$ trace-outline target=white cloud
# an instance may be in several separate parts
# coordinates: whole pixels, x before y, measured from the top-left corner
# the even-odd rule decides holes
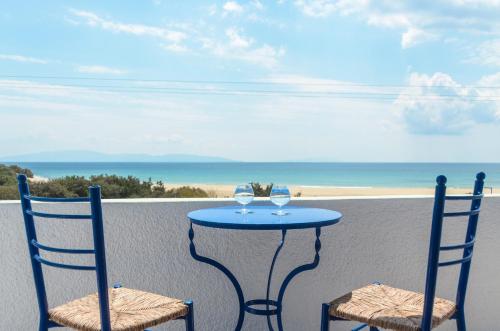
[[[292,98],[286,95],[218,97],[214,95],[200,95],[195,97],[155,92],[112,92],[94,88],[68,87],[52,84],[8,80],[0,82],[0,112],[2,119],[9,123],[37,123],[31,126],[35,139],[26,139],[15,126],[5,126],[2,138],[2,154],[13,154],[16,150],[87,149],[118,153],[126,152],[130,153],[139,152],[153,154],[180,153],[205,154],[218,155],[250,161],[259,161],[320,158],[326,150],[333,150],[332,161],[407,161],[468,161],[466,156],[472,152],[481,160],[497,161],[491,151],[498,150],[496,141],[500,138],[498,126],[477,126],[463,135],[432,137],[421,135],[409,135],[395,118],[394,112],[388,111],[390,101],[363,99],[307,98]],[[357,91],[355,83],[293,75],[270,76],[266,81],[279,82],[287,85],[287,90],[328,89],[334,91]],[[268,139],[281,127],[300,133],[289,136],[288,144]],[[485,85],[499,82],[493,75],[481,80]],[[166,87],[174,84],[148,82],[146,86]],[[484,146],[478,150],[474,142],[484,137]],[[253,135],[241,135],[250,127],[255,131]],[[444,74],[442,82],[449,82]],[[446,148],[446,155],[438,155]],[[196,84],[199,89],[206,84]],[[428,77],[420,82],[425,85]],[[350,142],[344,143],[347,136]]]
[[[224,14],[241,14],[244,10],[244,9],[238,2],[234,1],[227,1],[223,6]]]
[[[482,87],[497,87],[493,90],[498,90],[498,88],[499,86],[500,88],[500,72],[497,72],[497,73],[489,75],[484,76],[478,81],[478,85],[480,85]]]
[[[252,2],[251,2],[254,7],[258,10],[263,10],[264,8],[264,6],[260,0],[252,0]]]
[[[243,36],[241,36],[237,28],[231,27],[233,28],[230,28],[226,29],[226,36],[229,38],[230,42],[230,46],[238,48],[248,48],[253,42],[252,38],[247,38]]]
[[[402,14],[380,14],[374,13],[367,18],[367,24],[378,27],[395,28],[405,28],[411,26],[410,19],[406,15]]]
[[[71,13],[77,17],[84,19],[86,24],[93,27],[97,27],[114,32],[131,34],[139,36],[147,36],[160,38],[171,42],[178,43],[187,38],[187,36],[184,32],[166,29],[161,27],[152,26],[140,24],[128,24],[112,21],[101,17],[94,13],[87,11],[71,9]]]
[[[473,40],[477,40],[477,35],[492,36],[500,36],[500,10],[499,0],[447,0],[444,4],[438,1],[430,2],[424,6],[410,1],[329,0],[295,0],[295,6],[305,15],[311,17],[325,17],[333,15],[350,15],[367,24],[374,27],[394,29],[401,32],[401,46],[408,48],[426,42],[453,37],[468,40],[473,36]]]
[[[178,44],[174,44],[176,43],[172,44],[164,45],[163,48],[168,51],[176,53],[184,53],[189,51],[189,49],[185,46]]]
[[[119,75],[127,73],[127,72],[128,71],[119,69],[98,65],[91,65],[89,66],[80,66],[76,67],[76,71],[81,73],[102,74],[106,74]]]
[[[211,5],[207,7],[207,9],[209,16],[213,16],[216,15],[217,11],[217,5],[215,4],[211,4]]]
[[[484,8],[484,6],[491,7],[500,7],[500,0],[449,0],[447,1],[456,6],[468,7],[479,8]]]
[[[268,68],[276,67],[281,57],[285,55],[285,49],[282,47],[274,47],[267,44],[263,44],[260,46],[254,46],[255,43],[253,39],[242,35],[238,29],[234,28],[227,28],[226,33],[227,41],[223,41],[221,42],[211,38],[206,37],[202,38],[203,48],[211,51],[215,55],[222,58],[238,60],[253,64],[259,65]]]
[[[9,54],[0,54],[0,60],[4,60],[11,61],[28,63],[41,64],[46,64],[49,62],[47,61],[42,59],[31,57],[21,55]]]
[[[336,11],[337,11],[337,7],[334,1],[326,0],[297,0],[295,3],[296,6],[300,8],[305,15],[315,17],[323,17],[328,16]]]
[[[137,93],[100,88],[76,87],[60,84],[41,83],[21,80],[0,80],[0,116],[10,123],[21,122],[37,124],[31,126],[32,131],[39,134],[41,138],[33,146],[33,141],[29,141],[24,144],[18,139],[23,137],[15,127],[5,127],[1,138],[12,137],[18,148],[35,149],[45,146],[71,149],[77,146],[83,149],[106,149],[113,152],[145,150],[149,153],[166,153],[165,149],[186,143],[185,137],[196,137],[196,131],[202,130],[209,122],[211,127],[224,120],[212,112],[216,107],[212,104],[208,105],[198,98],[187,98],[183,95],[167,94],[146,91]],[[58,127],[56,139],[48,141],[50,134],[55,132],[54,127]],[[99,136],[100,142],[96,139],[95,132],[100,132]],[[89,131],[89,126],[94,129]],[[154,147],[151,143],[157,143]]]
[[[282,47],[276,48],[266,44],[262,46],[251,50],[249,52],[236,54],[236,57],[242,60],[252,63],[261,65],[265,67],[271,68],[277,66],[279,60],[285,53],[285,49]]]
[[[472,50],[470,55],[466,62],[480,64],[490,66],[500,67],[500,39],[496,39],[485,41],[481,43]]]
[[[300,92],[319,93],[330,93],[335,96],[336,92],[342,98],[342,93],[350,95],[381,93],[385,93],[387,92],[384,87],[369,86],[346,81],[305,76],[289,74],[273,74],[266,78],[264,82],[289,86]]]
[[[402,48],[405,49],[409,48],[427,41],[436,40],[437,36],[431,33],[417,28],[411,27],[402,35],[401,44]]]
[[[176,24],[172,23],[165,28],[161,27],[139,24],[126,24],[112,21],[101,17],[91,12],[72,9],[71,12],[76,18],[83,19],[83,23],[93,27],[98,27],[112,32],[134,34],[132,35],[155,37],[169,42],[167,43],[161,43],[161,47],[169,52],[178,53],[183,53],[191,51],[195,53],[200,49],[209,51],[214,55],[226,59],[231,59],[259,65],[268,68],[274,68],[278,63],[279,58],[285,54],[285,49],[282,47],[274,47],[265,43],[260,45],[252,38],[243,35],[241,29],[234,27],[227,28],[224,32],[226,39],[221,41],[213,26],[206,25],[206,23],[199,23],[201,26],[180,23]],[[229,1],[225,3],[223,8],[225,12],[233,12],[238,13],[243,11],[243,7],[234,1]],[[214,5],[208,9],[216,13],[216,6]],[[99,72],[99,68],[83,68],[89,70],[94,69]],[[169,29],[173,28],[177,30]]]
[[[431,76],[423,74],[411,73],[407,88],[403,89],[395,103],[409,131],[416,134],[433,135],[461,135],[476,125],[483,123],[493,123],[500,120],[500,105],[491,99],[487,92],[477,88],[464,86],[456,82],[449,75],[438,72]]]
[[[337,12],[343,15],[347,15],[352,14],[358,11],[364,7],[368,4],[369,0],[296,0],[295,4],[305,15],[313,17],[325,17]]]

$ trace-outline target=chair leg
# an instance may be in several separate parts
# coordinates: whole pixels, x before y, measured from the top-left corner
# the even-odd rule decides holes
[[[194,331],[194,317],[193,302],[191,301],[186,301],[185,303],[188,307],[188,314],[187,314],[185,319],[186,327],[186,331]]]
[[[459,313],[458,313],[456,318],[457,330],[458,331],[466,331],[466,327],[465,316],[463,312]]]
[[[49,330],[49,326],[47,320],[40,319],[39,324],[39,331],[47,331]]]
[[[321,326],[321,331],[329,331],[329,327],[330,317],[329,313],[330,305],[325,303],[323,304],[322,305]]]

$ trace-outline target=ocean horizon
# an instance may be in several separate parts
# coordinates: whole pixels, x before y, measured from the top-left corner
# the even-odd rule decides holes
[[[316,162],[189,162],[25,162],[3,162],[7,164],[16,164],[22,167],[31,169],[36,176],[52,179],[65,176],[82,176],[86,177],[103,174],[125,176],[135,176],[142,180],[162,181],[169,184],[235,184],[248,182],[271,183],[289,185],[297,185],[315,187],[364,188],[377,187],[398,188],[426,188],[435,186],[435,177],[444,173],[448,178],[448,187],[472,188],[476,172],[484,171],[487,175],[486,186],[491,187],[500,187],[500,163],[350,163]]]

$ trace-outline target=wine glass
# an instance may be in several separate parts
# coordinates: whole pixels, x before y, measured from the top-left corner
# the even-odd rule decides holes
[[[254,197],[254,192],[251,184],[243,184],[237,186],[234,193],[234,197],[237,202],[243,206],[242,209],[237,211],[237,213],[245,214],[252,213],[252,212],[247,209],[246,208],[246,204],[247,205],[253,201]]]
[[[273,185],[270,195],[270,200],[271,198],[272,203],[278,206],[278,211],[272,213],[272,214],[280,216],[286,215],[289,213],[282,210],[282,206],[286,205],[290,200],[290,193],[289,189],[285,186]]]

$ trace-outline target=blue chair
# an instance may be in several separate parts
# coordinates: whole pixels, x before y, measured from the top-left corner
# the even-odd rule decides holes
[[[330,321],[354,321],[365,323],[352,330],[357,331],[367,328],[371,331],[375,331],[379,328],[401,331],[429,331],[447,320],[455,320],[458,331],[465,331],[466,327],[464,306],[467,286],[480,210],[485,174],[480,172],[476,177],[476,181],[472,195],[458,196],[446,196],[446,176],[437,177],[430,243],[428,259],[426,283],[424,294],[404,290],[376,283],[353,291],[322,306],[321,331],[329,331]],[[461,264],[457,293],[455,302],[435,297],[438,268]],[[465,242],[453,245],[441,246],[443,220],[449,217],[468,217],[468,224]],[[445,200],[466,200],[471,201],[470,210],[462,212],[445,212]],[[461,259],[440,262],[440,251],[464,250]]]
[[[26,175],[18,175],[18,183],[31,263],[34,277],[40,315],[39,327],[40,331],[63,326],[86,331],[141,331],[168,321],[181,319],[185,321],[186,331],[194,331],[193,305],[191,301],[184,301],[146,292],[126,288],[116,285],[112,288],[108,288],[101,202],[101,191],[99,186],[93,186],[89,188],[89,197],[77,198],[51,198],[30,196]],[[96,271],[98,292],[59,306],[49,310],[43,273],[42,265],[64,269]],[[94,249],[75,249],[50,247],[37,241],[34,218],[44,218],[82,220],[90,220],[92,224]],[[70,202],[70,203],[85,202],[90,203],[91,214],[51,214],[32,210],[31,201],[59,203]],[[41,256],[40,251],[45,251],[68,254],[90,254],[95,256],[95,265],[89,266],[58,263],[48,260]]]

